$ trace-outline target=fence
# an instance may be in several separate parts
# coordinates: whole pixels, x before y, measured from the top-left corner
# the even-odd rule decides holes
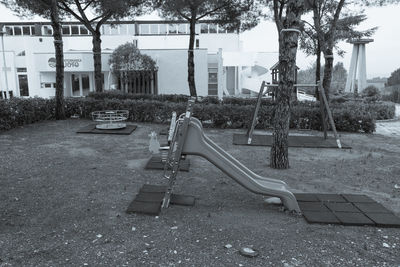
[[[118,80],[119,89],[123,91],[128,93],[139,94],[149,94],[154,95],[158,94],[157,77],[157,71],[125,71],[120,73],[120,76]]]

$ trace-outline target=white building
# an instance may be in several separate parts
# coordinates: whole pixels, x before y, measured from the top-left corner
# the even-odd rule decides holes
[[[102,26],[102,72],[104,76],[104,90],[114,88],[116,79],[111,75],[108,61],[111,54],[116,47],[127,42],[134,42],[141,52],[150,56],[155,60],[158,67],[156,85],[158,94],[189,94],[187,79],[187,51],[189,39],[189,25],[181,21],[176,22],[160,21],[121,21],[106,24]],[[195,52],[195,79],[198,96],[212,95],[217,96],[242,94],[242,88],[258,92],[262,80],[268,80],[270,76],[265,73],[260,76],[250,67],[262,67],[267,70],[277,59],[277,53],[242,53],[239,34],[235,32],[229,32],[216,24],[206,21],[197,25],[196,29]],[[51,23],[20,22],[22,23],[0,23],[5,33],[2,39],[4,43],[4,50],[0,54],[0,92],[11,91],[12,96],[31,97],[51,97],[55,95],[55,59]],[[64,96],[84,96],[94,90],[94,73],[92,47],[92,37],[84,26],[76,22],[63,22],[64,63],[65,67]]]

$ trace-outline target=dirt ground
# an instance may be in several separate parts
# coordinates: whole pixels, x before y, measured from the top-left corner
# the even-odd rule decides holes
[[[76,130],[91,123],[85,119],[38,123],[0,133],[0,266],[286,266],[400,266],[400,228],[386,228],[309,224],[301,217],[281,211],[279,207],[265,204],[262,196],[247,191],[208,162],[198,157],[190,157],[192,165],[190,171],[179,173],[175,188],[176,192],[195,196],[197,200],[194,207],[172,206],[159,217],[124,213],[126,209],[143,183],[164,184],[161,171],[146,171],[143,167],[150,154],[148,147],[150,130],[158,131],[165,126],[152,124],[138,124],[138,128],[129,136],[76,134]],[[342,141],[353,146],[352,150],[289,148],[290,170],[274,170],[268,167],[269,148],[232,145],[232,133],[244,131],[206,129],[206,135],[259,175],[284,180],[296,192],[353,193],[367,194],[400,216],[400,135],[362,134],[342,134]],[[259,252],[259,257],[248,258],[237,253],[241,247],[251,247]]]

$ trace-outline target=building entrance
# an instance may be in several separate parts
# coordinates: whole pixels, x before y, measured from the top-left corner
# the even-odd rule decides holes
[[[71,81],[71,96],[86,96],[90,93],[89,92],[93,91],[93,86],[91,77],[90,73],[71,73],[70,77]]]

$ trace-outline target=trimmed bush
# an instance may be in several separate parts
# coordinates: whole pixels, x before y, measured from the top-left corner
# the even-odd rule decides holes
[[[40,121],[52,119],[54,118],[55,110],[55,104],[54,100],[38,98],[20,99],[22,98],[11,98],[13,99],[0,100],[0,130],[7,130],[26,124],[34,123]]]
[[[137,122],[169,123],[171,114],[174,110],[179,114],[184,113],[186,106],[186,101],[179,101],[175,102],[154,100],[132,99],[119,99],[71,98],[65,98],[65,109],[67,118],[77,113],[83,118],[90,118],[90,112],[98,110],[107,110],[124,109],[130,112],[129,120]],[[394,116],[394,105],[386,103],[375,103],[347,102],[343,104],[335,104],[331,107],[335,122],[338,131],[359,132],[372,133],[375,129],[375,118]],[[250,99],[243,100],[250,104],[245,105],[237,99],[230,99],[230,103],[225,102],[218,104],[213,103],[213,98],[206,98],[205,102],[198,102],[194,107],[194,115],[204,123],[205,127],[226,128],[248,128],[254,108],[254,100]],[[0,100],[0,130],[7,130],[18,126],[43,120],[54,119],[55,99],[44,99],[36,98],[26,99],[14,98],[13,100]],[[290,127],[297,129],[306,129],[321,130],[321,116],[318,102],[293,102],[291,108],[291,116]],[[265,100],[259,110],[257,129],[271,128],[274,114],[275,104],[269,100]]]

